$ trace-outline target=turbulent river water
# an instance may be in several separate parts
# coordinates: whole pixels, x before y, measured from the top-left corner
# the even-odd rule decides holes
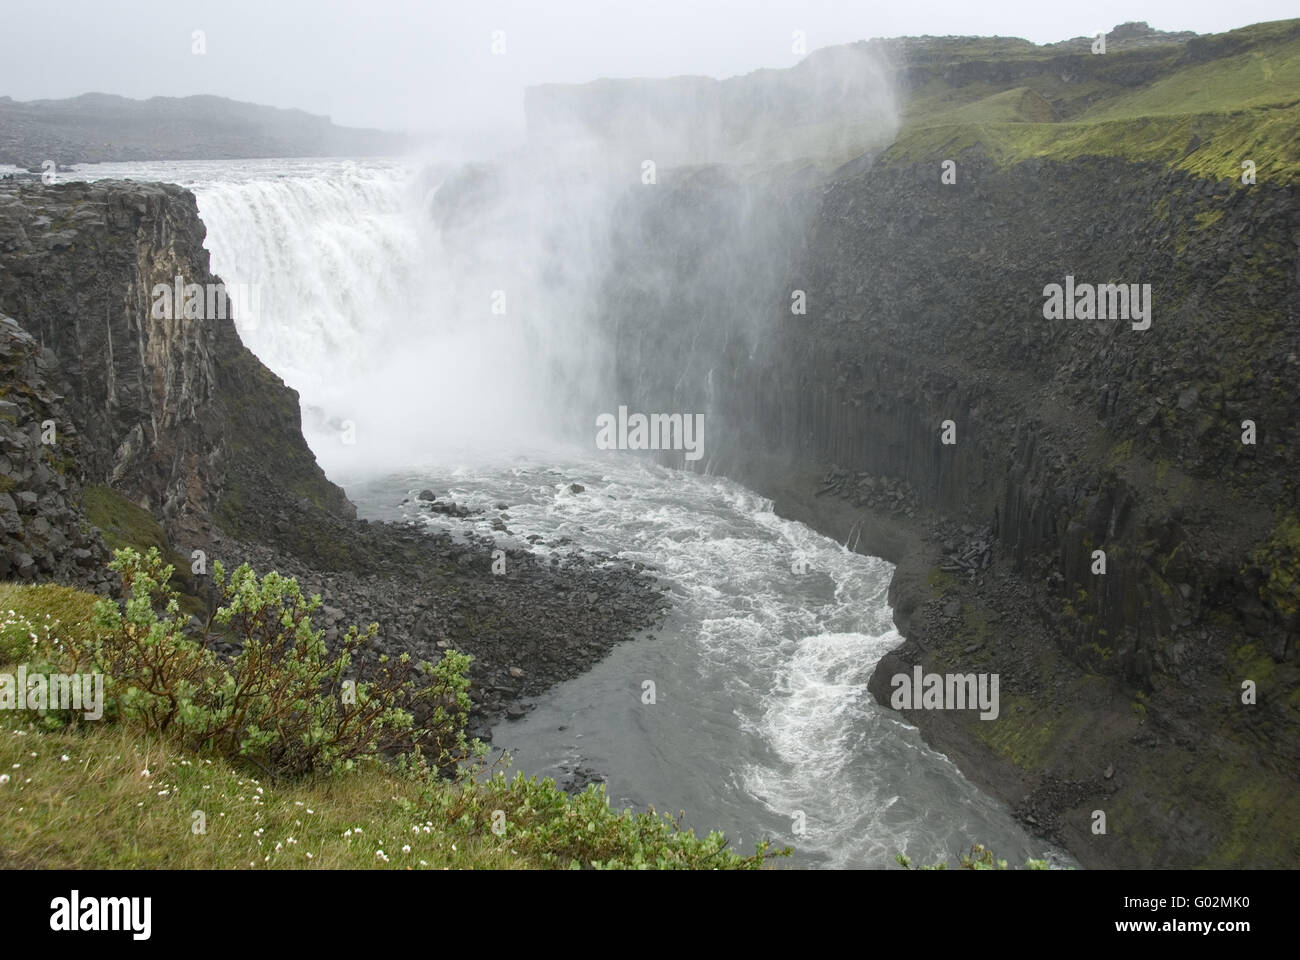
[[[499,334],[484,338],[471,325],[438,317],[437,237],[427,223],[427,183],[400,162],[311,160],[111,165],[80,169],[77,176],[165,180],[192,188],[207,228],[213,271],[229,283],[261,284],[260,322],[240,332],[257,355],[303,395],[307,436],[330,477],[344,486],[363,516],[379,519],[421,516],[402,500],[428,486],[486,514],[468,521],[424,515],[423,522],[494,535],[543,555],[576,548],[604,550],[646,564],[669,588],[673,607],[662,627],[621,645],[584,675],[550,690],[523,719],[498,725],[493,739],[526,774],[555,775],[583,766],[603,775],[613,805],[685,814],[696,831],[725,830],[738,851],[763,838],[795,847],[795,866],[882,867],[902,852],[922,862],[950,860],[978,840],[1015,864],[1029,857],[1068,858],[1027,835],[1004,808],[963,778],[958,769],[867,693],[867,681],[880,655],[900,642],[886,598],[892,567],[773,514],[771,502],[724,478],[662,468],[630,455],[541,440],[530,429],[492,430],[467,383],[512,375],[521,358]],[[339,443],[334,427],[353,410],[389,410],[383,456],[362,460]],[[509,537],[490,527],[507,503]],[[505,413],[530,401],[508,390]],[[420,381],[403,394],[400,375]]]

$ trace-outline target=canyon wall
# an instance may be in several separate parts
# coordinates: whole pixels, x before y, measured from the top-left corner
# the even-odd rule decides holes
[[[808,131],[791,131],[808,156],[790,163],[677,166],[626,192],[611,245],[615,258],[600,310],[620,368],[607,408],[706,414],[705,459],[697,467],[728,475],[773,498],[777,511],[897,564],[890,597],[905,643],[877,665],[870,689],[889,706],[896,673],[998,673],[1003,705],[996,721],[958,710],[904,710],[932,744],[1005,801],[1029,827],[1066,845],[1087,866],[1289,866],[1300,860],[1300,621],[1300,515],[1294,465],[1300,433],[1293,409],[1300,366],[1300,227],[1295,56],[1300,22],[1292,19],[1209,37],[1163,34],[1136,23],[1114,29],[1103,57],[1084,39],[1043,46],[1009,38],[911,38],[870,45],[887,61],[902,120],[893,143],[829,166]],[[1151,319],[1044,313],[1049,285],[1149,284]],[[595,97],[607,113],[609,90],[569,88],[573,110]],[[529,130],[563,111],[554,88]]]
[[[968,773],[1012,803],[1027,823],[1067,844],[1086,865],[1273,865],[1294,863],[1300,816],[1294,785],[1300,750],[1297,653],[1297,566],[1294,386],[1300,370],[1300,210],[1294,185],[1201,179],[1179,171],[1106,158],[999,166],[974,149],[957,157],[956,183],[942,183],[940,164],[852,164],[824,180],[781,175],[762,182],[723,168],[682,169],[629,197],[606,311],[623,373],[617,401],[637,410],[707,412],[708,466],[773,496],[780,510],[900,563],[891,595],[907,643],[877,668],[872,691],[888,704],[890,676],[920,662],[927,670],[1000,673],[1004,707],[996,722],[919,710],[907,715]],[[1044,318],[1044,287],[1083,282],[1151,284],[1152,321]],[[906,484],[917,506],[880,517],[867,478]],[[974,565],[953,564],[971,542],[987,557]],[[1097,809],[1109,816],[1106,834],[1092,832]]]
[[[69,420],[84,441],[78,458],[91,483],[110,487],[135,505],[160,517],[170,537],[198,547],[210,544],[214,517],[223,518],[230,533],[239,531],[246,517],[239,505],[280,489],[329,515],[348,516],[354,512],[341,491],[326,480],[301,435],[297,395],[261,365],[243,345],[234,327],[233,307],[196,320],[156,306],[159,287],[196,284],[205,292],[221,282],[211,274],[193,195],[177,186],[104,182],[49,185],[15,182],[0,185],[0,305],[58,360]]]

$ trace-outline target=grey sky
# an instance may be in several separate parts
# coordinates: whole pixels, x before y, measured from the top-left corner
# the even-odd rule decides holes
[[[20,100],[65,97],[91,91],[141,98],[204,93],[329,115],[340,124],[416,130],[447,129],[508,132],[522,127],[522,87],[542,82],[580,82],[604,76],[731,75],[794,64],[790,33],[805,30],[809,49],[878,36],[966,34],[1020,36],[1040,43],[1093,34],[1129,20],[1146,20],[1157,29],[1214,32],[1297,14],[1295,0],[1256,0],[1248,4],[1177,0],[1132,0],[1054,4],[1016,0],[991,6],[978,0],[931,0],[927,2],[854,2],[847,0],[455,0],[60,0],[52,5],[6,2],[0,41],[0,93]],[[492,30],[505,31],[506,54],[495,57],[490,50]],[[206,55],[191,54],[192,32],[206,31]]]

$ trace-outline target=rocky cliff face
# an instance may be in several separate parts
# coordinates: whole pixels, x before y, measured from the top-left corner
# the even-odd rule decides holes
[[[1300,745],[1297,653],[1296,422],[1290,411],[1300,360],[1300,210],[1294,185],[1205,180],[1155,166],[1098,159],[999,167],[974,151],[957,159],[957,183],[943,184],[939,163],[846,168],[822,183],[741,180],[722,171],[683,171],[629,201],[622,276],[674,277],[649,297],[627,284],[610,285],[609,306],[623,368],[621,401],[646,410],[707,412],[711,466],[776,497],[778,509],[900,563],[892,598],[908,642],[878,667],[872,689],[887,704],[894,672],[999,672],[1003,717],[991,723],[939,711],[908,714],[938,746],[1090,865],[1279,865],[1294,860],[1300,819],[1294,788]],[[1138,331],[1132,319],[1044,319],[1045,286],[1082,283],[1151,284],[1151,326]],[[1108,833],[1092,832],[1095,810],[1109,814]],[[806,316],[791,311],[798,290],[806,297]],[[1247,681],[1258,700],[1242,703]]]
[[[1083,40],[1044,47],[1006,38],[912,38],[887,44],[904,120],[896,142],[822,175],[816,166],[675,168],[626,198],[603,308],[621,367],[616,402],[647,411],[706,413],[706,464],[773,497],[778,511],[898,564],[890,595],[905,643],[877,666],[871,690],[888,705],[895,673],[998,673],[1003,699],[997,721],[960,711],[905,711],[931,742],[1013,807],[1025,824],[1067,845],[1086,866],[1284,866],[1300,858],[1300,666],[1300,500],[1293,468],[1300,432],[1292,410],[1300,357],[1300,216],[1294,135],[1283,131],[1300,77],[1251,66],[1287,63],[1300,43],[1300,20],[1198,38],[1157,34],[1136,24],[1114,30],[1101,57]],[[1150,301],[1150,318],[1108,312],[1045,312],[1050,286],[1122,284]]]
[[[12,319],[0,313],[0,578],[30,581],[49,577],[99,587],[108,580],[102,567],[108,553],[97,530],[87,520],[82,505],[81,438],[51,380],[57,379],[57,361]]]
[[[139,506],[162,517],[171,537],[200,547],[212,537],[212,517],[225,514],[228,501],[265,485],[293,491],[329,514],[348,515],[351,509],[342,493],[325,479],[301,436],[296,394],[258,363],[237,338],[231,306],[209,310],[207,293],[221,284],[211,273],[193,195],[175,186],[102,182],[59,185],[7,184],[0,188],[0,304],[44,347],[60,358],[69,418],[84,438],[81,462],[92,482],[113,487]],[[202,318],[187,318],[167,290],[193,285],[204,293]]]

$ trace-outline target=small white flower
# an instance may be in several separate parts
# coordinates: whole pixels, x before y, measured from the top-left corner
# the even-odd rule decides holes
[[[405,854],[409,854],[411,850],[410,845],[404,845],[402,848],[402,852]]]
[[[7,784],[10,780],[10,775],[6,774],[0,774],[0,785]]]
[[[71,759],[70,758],[67,754],[63,754],[59,759],[63,762],[67,762]]]
[[[309,852],[306,853],[306,857],[309,861],[313,858],[313,854]]]
[[[146,768],[141,771],[141,776],[148,778],[151,775],[149,770]]]

